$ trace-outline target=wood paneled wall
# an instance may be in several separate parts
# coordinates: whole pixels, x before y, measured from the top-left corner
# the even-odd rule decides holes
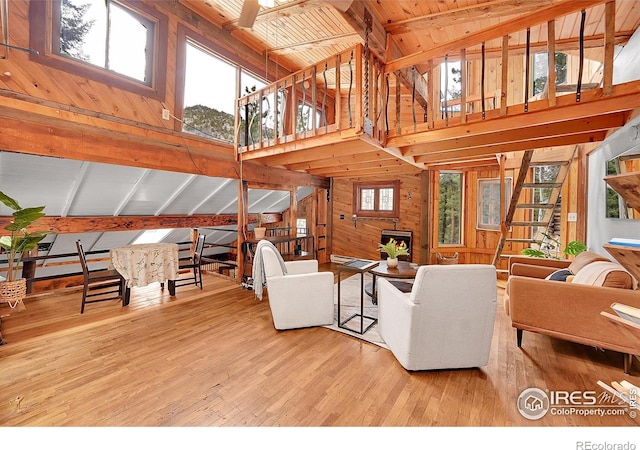
[[[353,219],[353,182],[400,180],[400,216],[396,228],[400,230],[413,230],[413,241],[411,250],[413,262],[419,262],[421,232],[420,234],[421,213],[421,196],[420,173],[412,176],[379,176],[367,178],[341,179],[334,179],[331,195],[332,220],[331,253],[335,255],[356,257],[370,259],[379,259],[378,244],[380,240],[382,230],[393,229],[393,222],[389,220],[375,220],[363,218],[358,219],[355,225]]]
[[[2,61],[0,75],[0,89],[3,89],[118,118],[125,119],[160,128],[174,129],[174,119],[168,121],[161,118],[163,105],[174,115],[180,116],[181,112],[175,110],[177,83],[176,69],[177,51],[177,32],[179,24],[189,28],[219,45],[215,50],[244,64],[248,67],[264,66],[264,56],[236,41],[229,35],[203,20],[197,20],[193,13],[177,2],[165,2],[145,1],[145,7],[154,9],[168,17],[168,31],[167,48],[158,51],[166,51],[167,68],[160,68],[166,72],[164,90],[165,98],[155,99],[121,89],[114,88],[107,82],[103,83],[32,61],[27,53],[16,50],[10,50],[8,59]],[[11,45],[26,48],[30,47],[29,21],[30,2],[26,0],[12,0],[9,4],[9,38]],[[288,72],[282,68],[279,68],[280,76]],[[193,20],[184,20],[192,16]],[[45,29],[40,33],[48,33]]]

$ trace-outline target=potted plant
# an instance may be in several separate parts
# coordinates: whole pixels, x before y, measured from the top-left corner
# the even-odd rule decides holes
[[[535,257],[546,258],[561,259],[557,256],[557,252],[560,247],[560,243],[558,240],[546,233],[543,233],[545,240],[552,242],[548,243],[543,242],[540,249],[526,248],[522,250],[522,254],[526,256]],[[575,240],[568,243],[563,252],[566,256],[575,256],[584,251],[587,250],[587,246],[581,241]],[[551,250],[555,250],[556,254],[555,256],[551,254]]]
[[[394,238],[390,238],[388,242],[384,244],[379,244],[379,250],[387,254],[387,268],[396,268],[398,265],[398,256],[409,255],[409,251],[405,242],[403,241],[397,242]]]
[[[0,246],[7,255],[7,264],[6,279],[0,282],[0,302],[7,302],[10,308],[14,308],[20,304],[26,294],[26,279],[19,277],[21,264],[24,254],[36,248],[37,244],[50,232],[46,231],[38,231],[30,232],[26,229],[44,215],[44,206],[23,208],[12,198],[0,191],[0,201],[13,211],[13,218],[9,224],[3,228],[10,233],[0,237]]]
[[[255,239],[262,239],[265,237],[266,231],[266,227],[262,227],[262,215],[263,214],[259,213],[256,216],[256,226],[253,231],[254,231],[254,235]]]

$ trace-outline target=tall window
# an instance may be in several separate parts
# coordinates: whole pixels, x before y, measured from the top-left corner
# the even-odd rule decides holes
[[[354,183],[353,200],[353,213],[359,216],[370,217],[399,217],[399,181],[390,181],[392,182],[364,183]]]
[[[449,244],[461,244],[462,240],[461,232],[462,216],[462,201],[463,173],[453,172],[451,173],[441,173],[439,182],[439,210],[438,233],[438,243],[446,245]]]
[[[216,56],[193,41],[186,41],[186,62],[184,96],[183,131],[190,133],[222,140],[229,142],[234,142],[234,120],[235,102],[237,97],[236,80],[237,67]]]
[[[537,53],[533,55],[532,73],[533,87],[532,91],[534,95],[544,92],[547,81],[549,71],[548,62],[548,53]],[[557,85],[565,83],[567,79],[567,55],[563,53],[555,53],[556,86]]]
[[[102,0],[62,0],[57,21],[54,26],[53,52],[63,56],[82,61],[135,79],[150,85],[151,81],[155,22],[139,13],[113,0],[106,2]]]

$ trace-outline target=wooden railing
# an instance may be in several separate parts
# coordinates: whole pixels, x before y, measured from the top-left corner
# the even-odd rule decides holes
[[[414,55],[384,64],[361,45],[284,78],[238,100],[236,117],[238,154],[341,131],[341,137],[365,133],[383,144],[387,138],[499,117],[508,114],[508,107],[517,106],[514,110],[527,112],[530,101],[545,99],[547,107],[554,107],[557,95],[575,94],[577,103],[581,100],[581,90],[603,87],[604,96],[610,94],[612,89],[613,47],[616,37],[610,26],[615,12],[615,2],[607,2],[604,6],[607,29],[603,37],[585,37],[582,25],[578,39],[556,41],[555,23],[570,14],[578,14],[583,23],[589,7],[603,7],[602,2],[584,1],[585,10],[547,7],[539,17],[508,21],[495,29],[482,30],[425,53],[424,60],[417,60]],[[533,93],[530,62],[534,53],[546,53],[549,71],[543,93]],[[554,56],[556,52],[567,52],[574,68],[563,83],[567,90],[558,83]],[[441,72],[449,71],[454,63],[460,63],[459,84],[454,95],[446,93],[451,86],[440,85]],[[604,60],[590,66],[584,56],[584,47],[597,41],[605,47]],[[530,44],[530,28],[547,30],[546,41]],[[524,44],[510,46],[510,35],[527,36]],[[486,49],[485,41],[494,43],[490,49]]]
[[[274,83],[238,99],[236,114],[236,142],[238,153],[266,148],[348,129],[358,130],[362,128],[363,118],[361,97],[363,86],[363,59],[362,46],[355,47],[281,79]]]

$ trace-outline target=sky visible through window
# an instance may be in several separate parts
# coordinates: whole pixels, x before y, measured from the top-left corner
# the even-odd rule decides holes
[[[109,36],[110,41],[109,64],[108,68],[116,72],[144,81],[146,61],[145,55],[147,35],[147,30],[133,17],[120,7],[112,3],[110,7],[112,18]],[[90,31],[86,34],[82,48],[90,63],[102,67],[106,66],[106,54],[105,50],[107,30],[107,22],[106,9],[104,0],[69,0],[69,2],[79,7],[83,5],[89,5],[84,18],[88,21],[94,21]]]

